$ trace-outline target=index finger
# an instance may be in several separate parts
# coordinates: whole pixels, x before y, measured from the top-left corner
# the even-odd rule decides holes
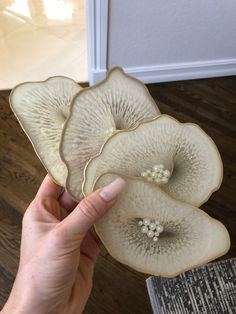
[[[43,197],[47,197],[51,198],[58,199],[61,194],[63,193],[64,189],[64,188],[56,184],[52,179],[48,173],[42,182],[36,195],[36,198]]]

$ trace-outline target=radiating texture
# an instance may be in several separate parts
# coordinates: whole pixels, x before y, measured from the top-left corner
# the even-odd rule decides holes
[[[149,294],[154,314],[204,313],[215,313],[213,314],[224,313],[231,314],[236,313],[236,258],[209,264],[189,271],[181,274],[177,278],[169,279],[154,277],[149,277],[146,281]]]
[[[121,68],[113,68],[109,73],[107,79],[92,87],[85,89],[77,95],[73,101],[71,113],[62,136],[61,154],[63,159],[67,165],[69,173],[68,172],[67,189],[74,198],[79,199],[83,177],[84,168],[89,159],[98,153],[101,147],[110,135],[116,130],[132,128],[139,122],[145,119],[157,116],[160,112],[157,106],[143,83],[125,74]]]
[[[154,99],[159,99],[160,110],[176,117],[182,122],[189,121],[199,124],[214,140],[218,147],[221,154],[224,166],[224,178],[220,189],[202,207],[207,213],[224,223],[230,233],[231,239],[231,248],[227,255],[221,258],[232,258],[236,256],[236,211],[235,200],[236,170],[235,164],[236,156],[236,91],[235,87],[236,77],[217,78],[163,83],[147,85]],[[18,228],[16,239],[20,239],[21,227],[21,217],[27,206],[32,200],[46,172],[33,150],[33,148],[9,107],[8,97],[10,91],[0,91],[0,204],[0,219],[5,220]],[[134,314],[152,313],[151,307],[146,288],[145,280],[147,276],[124,265],[113,259],[103,248],[97,260],[94,273],[93,289],[83,314],[105,313],[120,314]],[[12,241],[12,229],[6,225],[12,246],[7,245],[0,253],[0,271],[2,275],[0,294],[0,309],[7,299],[15,276],[18,260],[12,253],[19,254],[18,240]],[[2,237],[1,248],[5,245],[7,239]],[[4,235],[1,230],[0,235]]]
[[[163,115],[149,122],[144,123],[134,130],[121,132],[117,133],[107,141],[99,155],[91,160],[86,168],[85,175],[85,180],[83,186],[83,192],[87,195],[92,191],[94,182],[99,175],[103,173],[112,171],[133,176],[140,176],[143,171],[157,164],[163,163],[172,173],[167,184],[163,185],[162,188],[175,199],[185,201],[191,204],[198,206],[207,200],[213,191],[219,188],[222,180],[222,162],[217,148],[214,143],[199,126],[187,123],[183,125],[168,115]]]
[[[174,200],[170,197],[162,190],[152,183],[148,183],[141,179],[130,178],[125,176],[127,183],[126,189],[119,195],[118,200],[110,211],[101,219],[95,224],[95,228],[103,243],[112,256],[119,261],[141,272],[168,277],[173,277],[181,272],[205,263],[218,257],[225,254],[228,250],[230,246],[229,234],[223,224],[207,215],[205,212],[188,204]],[[155,242],[145,234],[142,233],[138,221],[148,216],[153,220],[158,220],[165,230],[159,235],[159,240]],[[95,188],[101,188],[114,180],[118,176],[114,174],[106,174],[99,178]]]
[[[50,78],[48,80],[41,82],[29,82],[21,84],[15,87],[10,96],[10,104],[12,109],[31,142],[38,156],[47,170],[52,176],[56,182],[64,187],[67,174],[67,170],[66,166],[61,159],[59,152],[59,146],[61,137],[61,133],[66,119],[68,116],[70,107],[70,103],[73,97],[81,88],[76,82],[68,78],[59,76]]]

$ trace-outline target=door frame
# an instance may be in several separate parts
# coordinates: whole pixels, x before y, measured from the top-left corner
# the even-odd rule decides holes
[[[88,70],[89,84],[92,85],[105,78],[106,77],[108,60],[107,62],[108,38],[108,26],[109,4],[109,0],[86,0],[87,24],[87,36],[88,58]]]

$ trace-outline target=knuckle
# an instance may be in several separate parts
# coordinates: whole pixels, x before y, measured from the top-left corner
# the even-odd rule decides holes
[[[34,208],[38,211],[42,211],[46,209],[50,208],[51,203],[50,200],[50,199],[43,197],[39,197],[41,198],[37,198],[35,199]]]
[[[39,198],[37,197],[33,199],[26,210],[23,216],[22,223],[22,227],[26,227],[32,223],[38,216],[38,214],[39,214],[44,211],[49,209],[51,204],[50,203],[50,199],[41,197]]]
[[[86,283],[86,285],[89,291],[91,291],[93,287],[93,279],[91,275],[91,269],[89,269],[89,275],[84,278],[84,280]]]
[[[27,227],[29,219],[29,215],[26,211],[25,213],[22,220],[22,228],[25,229]]]
[[[95,201],[90,199],[91,198],[86,198],[82,200],[80,204],[80,209],[83,213],[84,215],[90,219],[92,218],[92,219],[96,218],[99,214],[100,212],[98,204]]]
[[[26,210],[23,216],[22,223],[22,225],[23,227],[29,224],[32,219],[33,211],[35,207],[35,198],[30,204]]]
[[[22,223],[22,225],[23,227],[28,224],[29,217],[30,215],[29,211],[26,211],[23,216]]]

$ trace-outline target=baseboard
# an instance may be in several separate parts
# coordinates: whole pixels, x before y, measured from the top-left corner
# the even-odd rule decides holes
[[[91,70],[90,71],[90,75],[89,84],[92,85],[93,85],[99,82],[104,79],[105,79],[107,71],[107,70],[102,69],[98,69],[98,70],[93,69]]]
[[[124,67],[124,71],[128,74],[132,75],[146,83],[151,83],[173,81],[195,79],[212,77],[227,76],[236,75],[236,59],[227,59],[225,60],[219,60],[200,62],[180,63],[176,64],[164,65],[158,66],[158,65],[142,67]],[[106,70],[102,69],[97,69],[92,72],[92,79],[90,83],[94,84],[105,78],[106,74]]]

